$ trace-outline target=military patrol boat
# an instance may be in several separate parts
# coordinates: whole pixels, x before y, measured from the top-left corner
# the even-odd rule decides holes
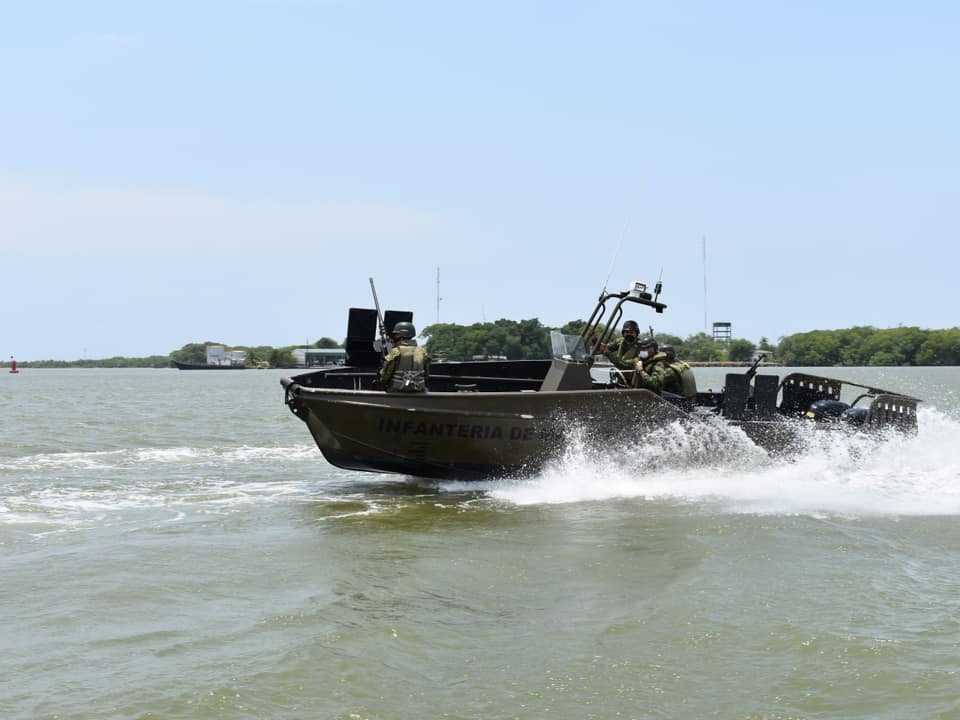
[[[646,431],[676,421],[693,433],[706,422],[721,422],[740,428],[752,441],[774,453],[793,447],[811,422],[820,428],[850,432],[874,432],[890,428],[915,433],[917,398],[831,378],[795,373],[782,378],[750,371],[728,374],[722,392],[699,392],[694,400],[629,387],[619,370],[611,369],[609,379],[598,379],[592,369],[595,352],[615,333],[626,304],[645,306],[660,314],[668,307],[659,301],[661,283],[651,292],[639,281],[623,292],[602,292],[590,319],[578,337],[552,333],[553,358],[546,360],[495,360],[433,363],[424,393],[386,393],[378,386],[377,373],[383,356],[375,338],[380,309],[350,308],[346,346],[347,365],[281,379],[287,406],[306,424],[326,460],[341,468],[443,479],[481,479],[534,473],[562,450],[572,429],[604,444],[641,442]],[[379,325],[392,328],[398,321],[412,321],[412,312],[387,311]],[[849,404],[841,401],[841,393],[851,388],[859,395]]]

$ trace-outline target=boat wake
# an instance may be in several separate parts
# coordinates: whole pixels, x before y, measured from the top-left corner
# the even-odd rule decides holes
[[[803,451],[786,457],[771,457],[751,443],[739,430],[718,424],[705,433],[689,433],[677,424],[664,427],[636,442],[615,447],[597,447],[583,429],[573,430],[565,455],[529,480],[492,482],[485,488],[490,497],[519,505],[569,503],[631,498],[709,507],[711,512],[834,515],[960,515],[960,458],[956,451],[956,439],[960,434],[960,422],[930,408],[920,412],[921,432],[915,436],[892,435],[884,438],[817,431],[811,424]]]
[[[208,448],[179,447],[34,454],[0,459],[0,524],[8,526],[30,526],[39,534],[86,527],[142,523],[137,511],[161,511],[158,522],[178,521],[187,512],[214,515],[239,507],[274,502],[284,498],[304,496],[310,485],[302,478],[301,468],[316,462],[316,450],[307,445],[294,447],[229,446]]]
[[[130,449],[48,453],[43,453],[6,458],[0,456],[0,474],[45,471],[68,473],[74,470],[121,470],[137,467],[149,470],[151,466],[181,465],[185,463],[199,467],[206,465],[212,466],[239,465],[263,461],[281,461],[315,456],[315,447],[308,445],[293,447],[270,447],[232,446],[205,448],[185,447],[159,448],[134,448]]]

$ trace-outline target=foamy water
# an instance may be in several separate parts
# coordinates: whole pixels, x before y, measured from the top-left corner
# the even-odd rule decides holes
[[[278,502],[282,497],[307,494],[311,488],[302,481],[276,481],[262,475],[264,467],[284,470],[316,462],[316,450],[314,446],[258,447],[242,445],[221,447],[132,448],[124,450],[48,453],[0,458],[0,476],[7,479],[0,494],[0,523],[42,526],[38,533],[141,520],[149,515],[130,513],[134,510],[156,509],[164,511],[160,521],[183,521],[187,512],[222,512],[239,505]]]
[[[582,438],[568,446],[566,454],[537,477],[527,481],[490,483],[484,487],[491,497],[520,505],[598,501],[619,498],[641,498],[706,504],[712,511],[778,514],[822,514],[941,515],[960,514],[960,454],[957,447],[960,423],[936,409],[921,409],[919,419],[922,431],[913,437],[893,432],[879,439],[862,435],[821,432],[810,426],[805,450],[787,458],[772,458],[737,430],[718,425],[697,433],[673,424],[633,447],[594,448]]]

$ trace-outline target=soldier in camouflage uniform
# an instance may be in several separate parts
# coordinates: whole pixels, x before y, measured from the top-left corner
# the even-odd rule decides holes
[[[424,349],[419,347],[414,339],[416,332],[413,323],[402,321],[396,324],[391,334],[395,345],[385,358],[383,365],[378,374],[378,378],[382,387],[388,392],[425,392],[430,363],[429,356]]]
[[[617,339],[610,343],[602,343],[599,347],[600,352],[617,368],[621,370],[627,382],[631,382],[635,365],[638,359],[637,342],[639,327],[635,321],[629,320],[622,325],[622,337]]]
[[[689,365],[677,359],[675,353],[660,352],[657,341],[652,336],[637,342],[638,354],[640,358],[635,367],[634,387],[647,389],[657,393],[667,392],[681,397],[688,401],[694,401],[696,394],[696,385],[692,370]]]

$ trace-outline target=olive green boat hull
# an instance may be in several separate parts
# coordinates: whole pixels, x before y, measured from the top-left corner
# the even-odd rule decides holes
[[[793,372],[781,381],[775,376],[758,376],[751,387],[748,376],[729,374],[722,393],[699,393],[692,405],[675,396],[677,404],[647,390],[609,387],[578,388],[591,382],[583,367],[555,360],[537,390],[441,391],[422,393],[390,393],[369,389],[371,373],[320,371],[282,380],[287,405],[306,425],[328,462],[346,469],[394,473],[440,479],[480,479],[536,473],[545,463],[562,457],[565,445],[573,439],[589,447],[629,447],[643,441],[645,433],[676,421],[693,434],[705,430],[705,423],[720,421],[772,455],[791,455],[809,445],[810,430],[881,435],[888,430],[916,433],[916,399],[849,383],[868,392],[860,396],[871,399],[860,424],[805,419],[818,401],[839,399],[843,381]],[[482,379],[510,387],[518,380],[488,377]],[[448,386],[471,388],[477,385],[446,382]]]
[[[643,431],[666,422],[688,419],[686,413],[647,390],[527,392],[392,394],[375,391],[322,389],[297,387],[288,392],[288,405],[307,425],[319,449],[331,464],[347,469],[396,473],[438,479],[477,479],[535,473],[547,460],[557,457],[572,429],[589,434],[589,440],[609,440],[623,436],[638,437]]]

